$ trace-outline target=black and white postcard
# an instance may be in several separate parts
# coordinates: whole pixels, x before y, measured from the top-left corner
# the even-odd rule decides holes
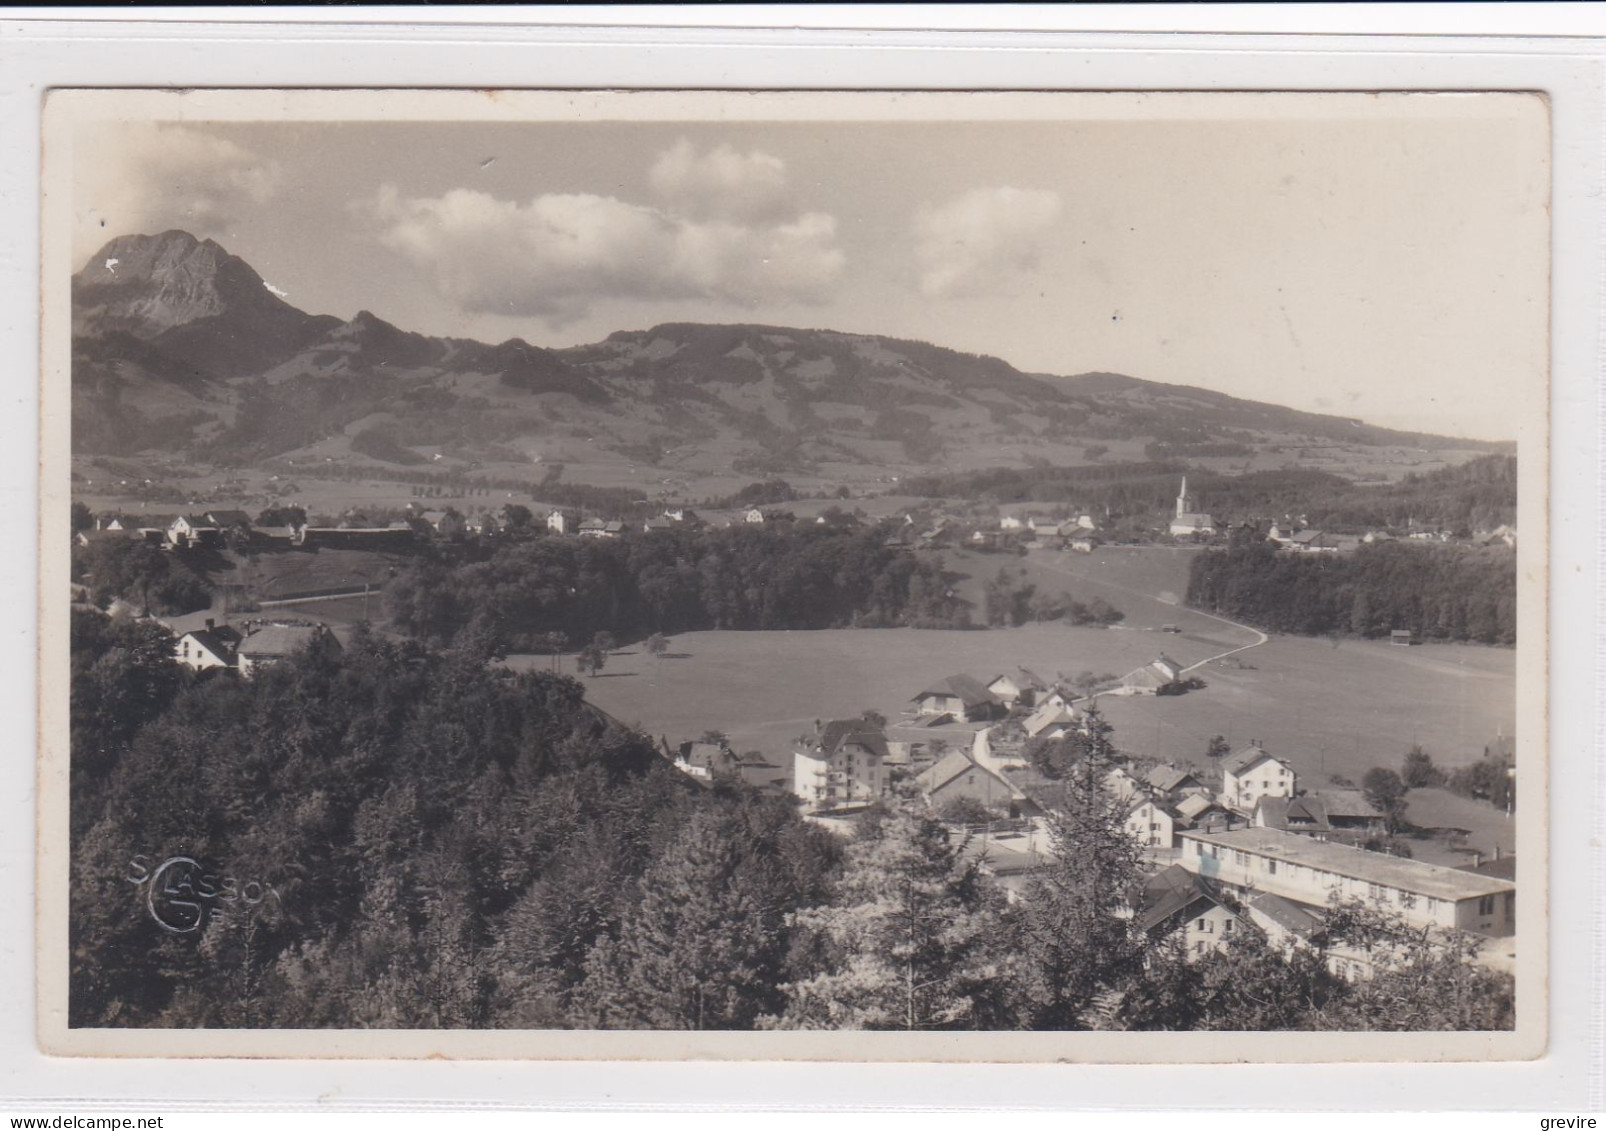
[[[45,104],[40,950],[41,1042],[65,1054],[1155,1061],[1513,1060],[1545,1049],[1546,500],[1551,168],[1549,104],[1531,93],[930,93],[55,90]]]

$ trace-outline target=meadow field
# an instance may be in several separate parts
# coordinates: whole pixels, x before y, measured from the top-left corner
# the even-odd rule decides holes
[[[1222,625],[1218,634],[1082,628],[1053,624],[968,632],[896,629],[805,632],[703,632],[677,636],[663,659],[632,647],[610,656],[600,675],[582,678],[588,698],[623,721],[674,743],[717,728],[740,748],[780,753],[817,718],[850,717],[872,708],[895,720],[911,707],[911,697],[946,675],[964,671],[983,679],[1024,666],[1049,679],[1088,671],[1123,674],[1164,652],[1187,665],[1243,643],[1245,634]],[[1237,745],[1255,739],[1288,758],[1313,788],[1337,774],[1356,780],[1373,765],[1397,767],[1410,745],[1420,743],[1446,768],[1481,758],[1485,742],[1514,728],[1514,653],[1459,644],[1399,648],[1377,643],[1280,638],[1198,671],[1208,687],[1178,697],[1100,697],[1120,746],[1135,753],[1202,764],[1210,736],[1222,733]],[[509,657],[515,667],[548,666],[547,656]],[[573,659],[562,659],[563,669],[574,675]]]

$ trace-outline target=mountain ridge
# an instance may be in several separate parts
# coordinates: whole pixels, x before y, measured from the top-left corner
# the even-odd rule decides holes
[[[174,231],[115,238],[73,277],[74,451],[118,455],[157,446],[212,460],[257,461],[321,452],[327,460],[378,451],[458,465],[523,464],[617,456],[619,462],[703,474],[721,470],[750,476],[835,467],[898,474],[935,466],[985,466],[998,460],[1080,462],[1098,447],[1119,456],[1229,459],[1308,442],[1493,451],[1503,445],[1376,428],[1361,421],[1250,401],[1209,390],[1096,371],[1065,376],[1024,373],[1002,359],[884,335],[764,325],[667,322],[571,347],[549,349],[514,337],[498,344],[414,334],[364,310],[349,320],[303,312],[278,296],[251,266],[213,241]]]

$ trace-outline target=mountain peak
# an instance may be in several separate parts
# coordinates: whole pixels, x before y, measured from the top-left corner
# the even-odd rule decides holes
[[[210,239],[200,239],[183,230],[171,230],[153,235],[124,235],[109,241],[74,277],[74,323],[77,334],[122,330],[147,339],[174,328],[229,313],[280,319],[291,309],[272,293],[254,269]]]

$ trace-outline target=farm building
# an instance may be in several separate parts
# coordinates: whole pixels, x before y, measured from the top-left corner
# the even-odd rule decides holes
[[[315,643],[325,643],[339,650],[340,645],[326,625],[288,624],[269,624],[259,626],[239,643],[236,651],[238,668],[241,676],[249,676],[259,668],[285,659]]]
[[[1004,704],[977,679],[966,674],[957,674],[935,684],[913,697],[918,715],[950,714],[955,717],[973,721],[1001,717],[1006,713]]]
[[[1175,682],[1182,676],[1182,666],[1163,654],[1154,661],[1129,673],[1122,678],[1120,688],[1114,693],[1124,695],[1156,695],[1160,688]]]
[[[996,773],[978,764],[966,753],[954,750],[915,778],[916,784],[931,806],[938,809],[959,798],[971,798],[991,811],[1018,817],[1025,798],[1021,791]]]

